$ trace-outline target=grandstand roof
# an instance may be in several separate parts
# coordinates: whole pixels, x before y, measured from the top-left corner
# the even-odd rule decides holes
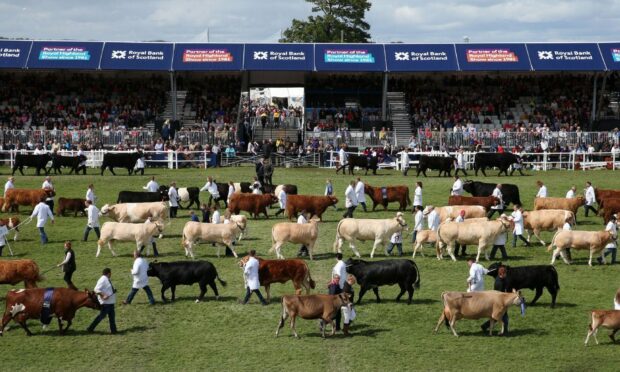
[[[309,71],[358,72],[425,72],[458,71],[611,71],[620,70],[620,42],[604,43],[519,43],[457,44],[312,44],[174,43],[94,42],[70,41],[26,41],[0,40],[0,69],[69,69],[92,70],[187,71]]]

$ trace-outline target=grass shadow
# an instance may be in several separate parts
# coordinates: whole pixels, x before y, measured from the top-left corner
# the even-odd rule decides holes
[[[501,324],[496,324],[494,328],[493,336],[489,336],[488,332],[482,332],[481,330],[475,331],[465,331],[459,332],[457,329],[458,336],[464,336],[485,338],[492,337],[506,337],[510,338],[513,337],[528,336],[526,335],[542,336],[548,334],[547,330],[542,329],[532,328],[510,329],[506,336],[499,336],[498,333],[501,329]]]
[[[178,303],[195,302],[198,297],[199,292],[194,296],[188,296],[176,297],[175,301],[171,301],[170,294],[171,293],[167,293],[167,302],[161,301],[161,297],[157,298],[156,305],[165,306],[172,305]],[[238,297],[232,296],[221,296],[217,300],[211,290],[208,290],[205,296],[199,303],[218,302],[237,302]]]

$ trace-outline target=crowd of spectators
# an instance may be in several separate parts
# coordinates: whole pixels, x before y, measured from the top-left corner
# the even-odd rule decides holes
[[[237,119],[237,108],[240,97],[241,85],[241,80],[239,76],[227,76],[218,76],[199,78],[180,78],[177,81],[177,90],[187,90],[185,101],[186,106],[189,106],[191,112],[195,112],[195,122],[197,126],[201,126],[207,130],[216,130],[226,126],[236,123]]]

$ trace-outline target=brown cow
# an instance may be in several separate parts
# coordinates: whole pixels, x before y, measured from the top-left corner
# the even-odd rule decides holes
[[[232,214],[239,214],[240,211],[247,211],[256,219],[261,212],[268,218],[267,209],[270,205],[278,202],[278,199],[274,195],[268,194],[259,195],[253,194],[236,193],[231,196],[228,208]]]
[[[32,335],[26,324],[27,319],[40,319],[43,306],[45,289],[41,288],[39,289],[30,289],[12,290],[7,293],[6,300],[6,306],[0,330],[0,336],[2,335],[5,328],[10,321],[14,320],[21,325],[26,332],[28,336]],[[58,321],[60,334],[63,335],[71,325],[76,312],[79,308],[84,307],[95,309],[99,309],[100,305],[95,293],[88,290],[78,291],[67,288],[54,288],[50,305],[50,317],[55,315]],[[67,322],[66,328],[63,328],[63,321]]]
[[[5,203],[5,199],[4,197],[0,197],[0,210],[3,210],[3,207]],[[11,208],[11,212],[12,212],[16,213],[20,211],[18,211],[18,207],[19,206],[15,205]]]
[[[338,203],[338,199],[333,196],[322,196],[300,195],[288,195],[286,202],[286,210],[289,220],[297,216],[298,213],[304,210],[312,216],[316,216],[322,221],[322,215],[327,208]]]
[[[450,196],[448,201],[448,205],[452,206],[453,205],[474,205],[483,206],[487,211],[493,206],[499,203],[498,198],[491,196],[479,197],[457,196]]]
[[[599,205],[600,207],[599,211],[599,215],[602,215],[605,223],[608,223],[613,215],[620,212],[620,198],[604,198],[599,201]]]
[[[408,205],[411,205],[411,201],[409,195],[409,188],[403,185],[397,186],[375,187],[368,184],[364,184],[364,192],[370,197],[373,202],[373,212],[377,205],[383,205],[385,211],[386,210],[389,202],[397,202],[400,204],[399,211],[405,211]]]
[[[620,198],[620,190],[606,189],[601,189],[595,188],[595,197],[598,203],[600,208],[604,208],[604,203],[603,199],[612,198]]]
[[[22,281],[24,281],[26,288],[37,288],[36,282],[43,280],[43,277],[40,275],[39,268],[35,261],[28,259],[24,259],[20,260],[0,260],[0,284],[7,284],[14,285]]]
[[[600,326],[613,330],[609,335],[609,336],[613,343],[615,343],[615,335],[620,328],[620,310],[592,310],[591,313],[591,323],[589,324],[587,336],[585,342],[585,344],[587,347],[590,336],[594,336],[597,346],[599,343],[596,335]]]
[[[77,217],[78,212],[83,216],[85,216],[85,205],[86,199],[74,198],[64,198],[62,197],[58,199],[58,203],[57,214],[63,216],[65,211],[74,211],[74,217]]]
[[[18,226],[19,226],[21,222],[19,218],[15,216],[11,217],[5,218],[0,218],[0,220],[9,230],[14,229],[15,232],[13,240],[17,242],[19,230]]]
[[[284,325],[285,320],[290,316],[291,318],[290,325],[295,338],[299,337],[295,329],[295,320],[297,316],[307,319],[321,319],[321,327],[322,337],[325,338],[325,324],[329,323],[332,327],[331,335],[335,335],[335,327],[334,318],[337,312],[339,312],[343,306],[351,306],[349,293],[341,293],[337,295],[328,295],[324,294],[312,295],[286,295],[282,296],[282,313],[276,333],[276,338],[279,334],[279,331]]]
[[[35,207],[39,202],[47,197],[55,196],[54,190],[50,189],[9,189],[6,194],[5,201],[2,211],[5,212],[14,207],[19,205],[30,206]]]
[[[580,196],[575,198],[557,198],[553,197],[537,198],[534,199],[534,210],[557,209],[567,210],[572,212],[576,215],[579,207],[584,205],[585,201],[584,197]]]
[[[305,261],[298,259],[270,260],[255,257],[259,262],[259,279],[260,283],[265,289],[267,302],[270,302],[270,285],[273,283],[285,283],[292,279],[296,295],[301,295],[302,287],[306,290],[306,294],[309,294],[310,290],[315,288],[315,282],[311,277],[309,269]],[[239,266],[243,267],[251,256],[245,256],[239,262]]]

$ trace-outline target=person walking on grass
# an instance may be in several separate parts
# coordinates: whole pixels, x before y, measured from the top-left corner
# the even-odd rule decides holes
[[[586,188],[584,189],[585,197],[585,217],[588,217],[588,213],[590,209],[596,216],[599,212],[592,206],[597,202],[596,200],[595,191],[590,181],[586,181]]]
[[[130,270],[133,280],[132,288],[126,300],[123,301],[123,305],[127,305],[132,303],[134,297],[139,290],[142,289],[146,292],[148,299],[150,305],[153,305],[155,302],[152,292],[148,284],[148,277],[147,273],[149,265],[147,261],[142,257],[139,251],[135,250],[133,256],[134,254],[134,261],[132,269]]]
[[[84,231],[83,237],[83,241],[87,241],[89,233],[92,229],[95,231],[97,238],[100,238],[100,231],[99,218],[100,212],[98,208],[94,204],[91,200],[86,200],[85,205],[86,205],[87,221],[87,225]]]
[[[249,258],[244,267],[244,278],[246,290],[246,294],[244,299],[240,302],[243,306],[248,302],[252,293],[256,293],[257,296],[262,305],[267,305],[267,303],[262,295],[260,291],[259,270],[259,261],[255,257],[256,251],[252,249],[249,253],[250,258]]]
[[[75,290],[79,289],[73,284],[72,279],[73,273],[77,270],[76,264],[75,253],[72,249],[72,245],[70,241],[65,241],[64,245],[65,253],[65,257],[63,261],[56,266],[61,267],[64,274],[63,280],[66,282],[68,288]]]
[[[176,187],[176,182],[173,181],[170,185],[168,192],[170,211],[170,218],[176,218],[178,209],[179,208],[178,199],[179,201],[178,193]]]
[[[513,248],[516,248],[517,238],[524,242],[526,247],[531,247],[530,243],[523,237],[524,225],[522,211],[522,206],[516,203],[513,207],[513,213],[511,214],[512,220],[514,224],[513,235]]]
[[[54,217],[50,208],[48,204],[46,204],[46,198],[42,197],[39,203],[34,209],[30,217],[32,218],[37,217],[37,222],[36,227],[38,228],[40,235],[41,244],[47,244],[48,240],[48,237],[44,229],[46,222],[47,224],[48,219],[51,220],[51,223],[54,224]]]
[[[357,201],[359,205],[362,205],[364,212],[367,212],[366,200],[365,195],[365,186],[363,182],[361,181],[360,177],[357,177],[357,182],[355,185],[355,190]]]
[[[92,333],[100,322],[107,316],[109,320],[111,334],[117,334],[117,329],[115,319],[116,290],[113,286],[111,280],[111,268],[105,268],[94,289],[95,294],[96,294],[101,305],[100,313],[87,328],[87,332]]]
[[[358,204],[357,195],[355,191],[355,186],[356,182],[352,180],[348,186],[345,191],[345,204],[346,210],[344,214],[343,213],[343,218],[353,218],[353,213],[356,208]]]

